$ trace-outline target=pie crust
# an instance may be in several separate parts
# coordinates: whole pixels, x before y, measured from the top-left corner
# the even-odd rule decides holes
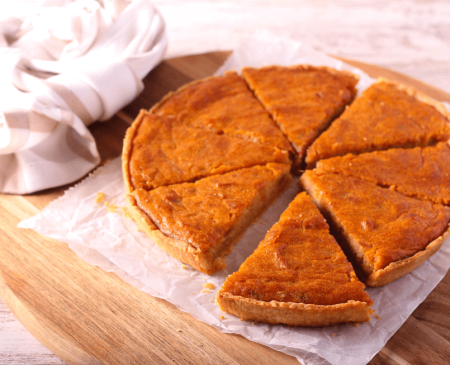
[[[248,298],[233,295],[229,293],[218,294],[217,300],[222,310],[241,318],[243,320],[254,320],[267,323],[276,324],[281,323],[294,326],[300,326],[319,327],[332,325],[349,322],[366,322],[370,320],[370,316],[373,312],[366,302],[352,301],[346,303],[333,305],[318,305],[276,301],[266,302]]]
[[[189,127],[173,118],[160,116],[142,110],[127,132],[123,152],[123,167],[126,187],[128,192],[141,188],[149,190],[162,186],[194,181],[204,177],[225,173],[243,168],[271,163],[281,163],[290,164],[289,152],[270,145],[214,133],[205,129]]]

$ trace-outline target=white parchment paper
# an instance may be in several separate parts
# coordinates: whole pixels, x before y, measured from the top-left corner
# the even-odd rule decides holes
[[[137,231],[135,223],[122,215],[120,207],[125,205],[121,160],[117,158],[97,170],[78,185],[68,190],[63,196],[49,204],[41,213],[20,223],[19,227],[34,229],[40,233],[67,243],[82,259],[107,271],[114,272],[137,288],[157,297],[167,300],[196,318],[215,327],[223,332],[239,334],[249,339],[296,357],[303,364],[364,365],[372,358],[441,280],[450,267],[450,245],[448,240],[436,255],[408,275],[382,288],[367,290],[374,302],[373,308],[380,318],[372,317],[371,321],[360,326],[342,325],[324,328],[302,328],[246,322],[222,312],[214,302],[216,292],[228,275],[237,270],[242,262],[251,254],[297,193],[296,178],[291,186],[244,235],[227,259],[227,269],[210,276],[200,273],[189,267],[183,269],[181,264],[156,246],[144,233]],[[272,64],[286,65],[303,63],[329,66],[338,69],[346,69],[358,74],[361,78],[358,88],[363,90],[374,81],[360,70],[317,52],[299,42],[275,37],[268,33],[261,32],[256,34],[235,51],[218,72],[245,66],[260,66]],[[98,192],[105,193],[107,202],[118,206],[117,212],[108,212],[108,206],[94,202]],[[201,293],[205,282],[213,283],[217,288],[208,293]]]

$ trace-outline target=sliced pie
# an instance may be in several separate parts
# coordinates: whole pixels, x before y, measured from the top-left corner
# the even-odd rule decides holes
[[[441,205],[428,202],[405,196],[392,190],[383,188],[367,181],[349,176],[337,174],[318,174],[310,170],[302,175],[300,182],[329,221],[345,248],[350,252],[365,276],[365,283],[371,286],[379,286],[384,285],[402,276],[416,268],[436,252],[449,234],[450,209]]]
[[[435,146],[423,147],[417,147],[413,149],[393,149],[386,151],[379,151],[357,155],[349,154],[343,157],[336,157],[319,161],[315,170],[318,174],[329,173],[339,173],[364,179],[382,186],[387,186],[405,195],[446,205],[450,204],[450,148],[447,143],[441,142]]]
[[[173,116],[187,125],[210,130],[215,133],[228,135],[261,142],[286,150],[292,150],[292,147],[266,111],[248,88],[242,77],[233,71],[225,74],[225,76],[212,77],[202,80],[195,81],[182,87],[173,93],[169,94],[150,110],[151,112],[164,116]]]
[[[378,150],[387,150],[388,148],[426,146],[435,144],[439,141],[447,141],[450,136],[449,117],[443,105],[412,89],[386,80],[380,79],[366,90],[352,104],[308,149],[306,160],[309,167],[314,167],[317,161],[331,157],[344,155],[348,153],[358,154]]]
[[[150,191],[139,188],[126,196],[132,216],[139,226],[156,244],[177,259],[208,275],[225,267],[225,256],[231,252],[233,246],[239,239],[250,224],[288,187],[291,180],[290,166],[286,164],[268,164],[264,166],[257,166],[205,178],[192,183],[186,183],[160,187]]]
[[[364,284],[358,280],[352,267],[334,238],[330,235],[327,223],[306,193],[300,193],[289,206],[280,219],[269,231],[254,253],[241,265],[239,271],[229,276],[217,294],[217,301],[222,310],[246,320],[254,320],[270,323],[280,323],[299,326],[324,326],[347,322],[364,322],[370,319],[372,301],[364,290]]]
[[[225,135],[219,135],[203,129],[189,127],[173,118],[160,116],[142,111],[127,132],[124,144],[123,155],[123,169],[127,191],[131,192],[135,189],[141,188],[148,190],[161,186],[193,181],[203,177],[227,172],[243,168],[275,162],[290,164],[289,153],[276,147]]]
[[[355,87],[358,81],[358,77],[348,72],[336,70],[324,67],[299,65],[290,67],[272,66],[257,69],[253,68],[242,68],[242,74],[252,90],[272,116],[294,147],[296,151],[297,167],[303,162],[307,149],[322,131],[327,128],[331,121],[342,113],[346,105],[352,101],[356,93]]]

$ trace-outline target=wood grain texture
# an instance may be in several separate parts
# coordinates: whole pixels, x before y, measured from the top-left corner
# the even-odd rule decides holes
[[[16,228],[18,222],[37,213],[52,200],[64,192],[67,186],[26,196],[0,195],[0,295],[14,314],[38,340],[59,357],[71,364],[174,364],[297,364],[296,359],[235,335],[226,335],[180,311],[171,304],[143,293],[118,278],[80,260],[65,244],[41,236],[33,231]],[[369,364],[447,364],[450,357],[450,273],[445,278],[390,340],[382,351]],[[227,56],[227,52],[186,57],[165,61],[148,75],[145,81],[146,88],[139,98],[106,123],[97,123],[89,127],[96,139],[103,162],[120,154],[123,137],[127,127],[141,108],[149,108],[165,94],[194,79],[205,77],[213,73]],[[450,96],[434,88],[388,70],[351,61],[356,66],[361,68],[373,76],[384,76],[416,87],[420,90],[440,99],[450,101]],[[27,363],[22,360],[13,359],[0,345],[0,363]],[[64,363],[56,357],[46,353],[36,362],[30,357],[30,363]],[[2,309],[1,317],[10,316]]]

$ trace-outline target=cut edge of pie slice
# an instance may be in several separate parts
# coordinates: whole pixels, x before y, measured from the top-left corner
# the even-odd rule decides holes
[[[343,112],[346,106],[352,102],[356,95],[356,85],[359,81],[359,77],[347,71],[340,71],[323,66],[299,65],[285,67],[281,66],[268,66],[260,68],[243,67],[242,75],[251,89],[291,143],[296,151],[296,162],[297,170],[302,165],[307,149],[317,137],[321,133],[329,126],[331,122]]]
[[[337,156],[342,156],[348,153],[357,154],[394,148],[404,148],[423,147],[435,144],[440,141],[447,141],[450,136],[450,114],[440,102],[408,86],[384,78],[380,78],[363,92],[345,111],[340,117],[333,121],[328,129],[316,139],[308,149],[305,161],[308,168],[313,168],[319,160]],[[362,109],[369,108],[367,123],[362,123],[357,108]],[[411,118],[411,106],[414,102],[417,106],[416,112],[420,114],[417,119]],[[393,104],[389,104],[389,93],[400,99]],[[380,137],[380,130],[384,130],[390,141]],[[427,130],[423,129],[432,118],[433,123]],[[426,119],[428,121],[422,125],[418,122]],[[386,101],[376,100],[378,98]],[[399,110],[401,114],[399,119]]]
[[[358,280],[353,269],[335,239],[329,232],[329,226],[308,195],[304,192],[297,195],[275,225],[268,232],[266,236],[252,255],[247,258],[238,271],[228,277],[216,296],[216,300],[222,310],[245,320],[253,320],[275,324],[279,323],[298,326],[325,326],[348,322],[367,322],[373,312],[370,307],[373,303],[368,294],[363,290],[365,285]]]
[[[190,125],[210,130],[219,133],[267,144],[292,152],[293,148],[266,110],[248,87],[244,79],[233,70],[225,72],[223,76],[212,76],[190,82],[167,94],[148,111],[160,115],[169,115],[185,121],[192,117],[185,108],[187,104],[195,114],[202,110],[195,120],[191,120]],[[230,107],[243,109],[238,113],[230,114]],[[233,99],[231,103],[222,105],[224,99]],[[234,87],[226,88],[228,82]],[[224,128],[218,128],[218,121]],[[205,113],[205,108],[209,110]],[[238,118],[242,121],[237,122]],[[235,120],[230,122],[231,118]]]
[[[450,147],[448,142],[439,142],[436,146],[420,147],[409,149],[390,149],[386,151],[376,151],[357,155],[349,154],[318,161],[314,170],[317,174],[336,173],[360,178],[391,189],[408,196],[441,204],[450,205]]]
[[[250,224],[260,217],[263,213],[288,187],[292,179],[289,165],[272,163],[265,166],[257,166],[205,178],[192,183],[186,183],[157,188],[150,191],[139,189],[126,196],[131,217],[144,232],[161,248],[175,258],[206,274],[211,274],[225,267],[225,256],[229,254]]]
[[[125,135],[122,164],[125,185],[128,192],[141,188],[149,190],[162,186],[194,181],[205,177],[268,163],[283,163],[290,164],[289,152],[272,146],[225,135],[220,135],[204,129],[189,127],[174,118],[160,116],[142,110]]]
[[[405,275],[418,267],[438,251],[450,233],[450,208],[405,196],[400,193],[378,186],[370,182],[349,176],[337,174],[316,174],[314,170],[308,170],[300,177],[299,186],[308,192],[331,226],[336,237],[345,251],[355,263],[366,284],[373,287],[383,286]]]

